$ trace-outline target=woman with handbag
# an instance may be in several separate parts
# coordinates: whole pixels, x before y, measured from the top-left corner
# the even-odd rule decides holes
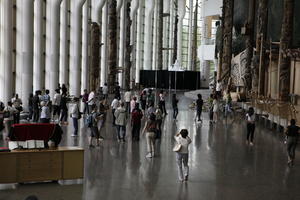
[[[189,170],[188,161],[189,156],[188,149],[190,142],[191,144],[191,140],[188,136],[188,132],[187,129],[183,129],[178,133],[177,133],[174,137],[177,143],[174,148],[173,151],[177,152],[176,153],[176,157],[178,168],[179,180],[180,182],[187,181],[188,181]],[[184,172],[182,168],[182,167],[182,163],[184,167]]]

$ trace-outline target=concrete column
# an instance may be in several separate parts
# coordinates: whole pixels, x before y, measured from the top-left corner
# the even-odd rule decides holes
[[[130,79],[131,81],[135,79],[136,72],[135,74],[136,66],[136,61],[137,43],[137,33],[136,35],[137,29],[136,23],[137,21],[137,16],[136,16],[138,8],[139,8],[140,0],[132,0],[131,5],[131,12],[130,14],[132,22],[131,27],[131,32],[130,41],[132,48],[132,50],[131,55],[132,55],[131,64]],[[133,86],[134,85],[131,85],[131,89]]]
[[[157,66],[158,48],[158,44],[157,46],[158,38],[158,30],[159,24],[158,26],[159,14],[159,0],[152,0],[155,1],[154,13],[153,28],[153,40],[152,57],[152,70],[157,70]]]
[[[70,95],[74,95],[77,97],[80,95],[81,91],[80,92],[81,87],[80,87],[81,69],[81,51],[82,29],[81,31],[82,25],[82,8],[85,1],[86,0],[73,0],[69,3],[71,3],[71,14],[70,21],[71,19],[70,38],[70,70],[69,75],[70,91]]]
[[[182,67],[182,33],[183,21],[186,11],[186,0],[181,0],[179,1],[178,2],[178,14],[179,18],[178,23],[178,39],[177,58],[179,66]]]
[[[6,104],[11,99],[13,91],[12,82],[13,76],[12,71],[13,65],[12,61],[13,55],[12,49],[13,51],[13,43],[12,39],[13,31],[13,1],[9,0],[0,0],[0,20],[1,24],[0,33],[0,100],[4,102]]]
[[[164,17],[163,22],[163,48],[165,48],[169,47],[169,31],[170,33],[169,25],[171,17],[171,15],[167,16],[169,17]],[[170,54],[170,50],[163,50],[163,70],[169,69],[168,68],[168,55]],[[163,12],[166,13],[170,14],[170,8],[172,5],[174,3],[169,1],[171,0],[164,0],[164,7]]]
[[[65,0],[61,3],[60,14],[60,43],[59,70],[59,83],[68,85],[69,83],[69,39],[70,35],[68,17],[68,11],[70,8],[70,0]]]
[[[136,45],[137,43],[136,52],[136,64],[135,79],[135,83],[138,84],[140,83],[140,69],[142,65],[142,55],[143,47],[142,40],[143,22],[143,8],[145,0],[140,0],[139,6],[137,12],[137,34]]]
[[[45,81],[44,75],[45,63],[44,54],[43,54],[45,50],[44,37],[44,28],[43,28],[45,20],[44,19],[43,6],[45,6],[45,4],[43,0],[35,0],[34,3],[34,39],[33,66],[33,91],[40,90],[44,87],[44,79]]]
[[[51,1],[47,1],[46,24],[46,48],[45,67],[46,71],[45,80],[45,88],[50,90],[50,96],[53,97],[58,84],[59,78],[59,46],[60,24],[60,5],[62,0],[53,0]]]
[[[99,24],[101,23],[101,19],[102,9],[106,1],[107,0],[92,0],[92,11],[91,16],[92,22],[97,22]]]
[[[145,0],[145,20],[144,39],[144,62],[143,69],[146,70],[151,70],[152,68],[152,45],[152,35],[153,29],[152,24],[153,10],[154,12],[155,1],[153,0]]]
[[[189,33],[188,38],[188,65],[187,67],[188,71],[192,71],[193,70],[192,67],[192,56],[193,40],[193,0],[189,0],[189,9],[190,7],[189,14],[189,24],[188,31],[189,29],[188,35]]]
[[[101,63],[100,80],[100,84],[102,88],[107,81],[107,34],[108,14],[108,3],[106,2],[103,8],[102,13],[102,21],[101,28],[102,26],[101,35],[101,40],[103,44],[101,47]]]
[[[118,47],[119,53],[119,59],[118,66],[123,68],[122,72],[118,74],[118,79],[119,85],[122,89],[123,85],[123,80],[125,68],[124,56],[125,50],[125,18],[126,0],[124,0],[124,1],[120,0],[118,2],[117,11],[119,16],[120,22],[120,26],[119,35],[120,33],[119,40],[119,49]],[[123,2],[122,4],[121,1]],[[119,8],[121,9],[118,9]]]
[[[172,0],[170,0],[170,7],[169,11],[170,9],[169,26],[169,31],[168,46],[169,48],[173,48],[174,45],[173,44],[174,38],[173,40],[174,30],[174,21],[175,21],[174,19],[176,14],[174,8],[174,1]],[[168,64],[166,68],[167,69],[169,69],[172,64],[174,64],[173,61],[173,50],[169,50],[168,53]]]
[[[33,25],[34,7],[33,0],[17,0],[16,3],[17,8],[16,17],[16,29],[17,27],[16,34],[16,93],[18,93],[20,98],[24,101],[25,109],[27,106],[27,100],[29,95],[32,91],[33,81]]]
[[[207,88],[209,87],[210,69],[210,62],[207,60],[201,60],[200,70],[201,72],[201,87],[205,87]],[[207,17],[204,16],[205,11],[205,7],[203,6],[202,5],[201,11],[202,17],[201,15],[202,21],[201,39],[201,44],[206,45],[208,41],[207,42],[208,35],[209,29],[208,31],[209,26],[208,25],[208,21]]]
[[[89,64],[88,59],[88,46],[89,28],[89,24],[88,26],[89,20],[89,12],[90,0],[86,0],[86,1],[83,6],[82,32],[82,54],[81,73],[81,92],[83,92],[83,90],[88,88],[89,78],[89,73],[88,68]]]

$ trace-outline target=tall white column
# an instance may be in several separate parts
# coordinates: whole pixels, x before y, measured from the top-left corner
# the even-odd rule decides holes
[[[169,24],[171,23],[170,19],[173,17],[171,17],[170,8],[172,6],[173,2],[169,0],[164,0],[164,7],[163,11],[164,13],[168,13],[169,15],[168,17],[164,17],[163,21],[163,48],[169,48],[169,36],[170,28]],[[169,50],[164,50],[163,53],[163,70],[167,70],[168,68],[169,58],[169,54],[172,52]]]
[[[101,28],[102,26],[101,35],[101,40],[103,44],[101,47],[101,63],[100,80],[100,84],[102,88],[107,81],[107,27],[108,21],[107,23],[108,17],[107,18],[108,10],[108,3],[106,2],[103,8],[102,13],[102,21]]]
[[[24,101],[25,109],[27,106],[27,100],[29,95],[32,91],[33,81],[33,25],[34,7],[33,0],[17,0],[16,3],[17,8],[16,17],[16,29],[17,27],[16,36],[16,93],[18,93],[20,98]]]
[[[136,67],[135,69],[136,63],[136,59],[137,43],[137,33],[136,35],[137,29],[137,25],[136,27],[137,19],[137,11],[139,7],[140,1],[141,0],[132,0],[131,5],[131,11],[130,16],[132,21],[131,28],[130,43],[132,47],[132,49],[131,56],[132,54],[131,60],[131,64],[130,79],[131,81],[135,79],[135,77],[136,71],[135,73]],[[131,84],[131,88],[133,87]]]
[[[152,24],[152,20],[155,3],[155,1],[153,0],[145,0],[145,20],[144,39],[144,62],[143,69],[146,70],[151,70],[152,68],[152,45],[152,31],[153,29]]]
[[[189,33],[188,38],[188,64],[187,69],[190,71],[194,70],[192,68],[192,55],[193,39],[193,0],[189,0],[189,9],[190,7],[189,14],[189,22],[188,27],[189,25],[188,30],[189,30],[188,35]]]
[[[45,41],[43,36],[44,34],[44,28],[43,30],[44,21],[43,16],[44,18],[43,8],[45,5],[44,0],[35,0],[34,3],[34,44],[33,69],[33,91],[40,90],[44,87],[44,74],[45,64],[44,53],[45,49],[44,41]]]
[[[174,46],[174,40],[173,36],[174,34],[174,30],[175,16],[176,14],[174,10],[174,0],[170,0],[170,17],[169,30],[168,47],[172,49]],[[168,58],[168,64],[167,68],[168,70],[173,63],[174,65],[173,60],[173,50],[169,50],[168,53],[169,51]]]
[[[89,22],[89,12],[90,0],[86,0],[86,1],[83,6],[83,10],[82,29],[82,54],[81,73],[81,92],[83,92],[83,90],[88,88],[89,75],[88,70],[88,46],[89,28],[88,24]]]
[[[158,43],[157,45],[158,39],[158,27],[159,9],[159,0],[152,0],[155,1],[154,15],[153,19],[154,17],[153,24],[154,22],[153,29],[153,39],[152,56],[152,70],[157,70],[157,65],[158,49]]]
[[[85,1],[86,0],[73,0],[69,3],[71,3],[71,14],[70,21],[71,19],[70,40],[70,70],[69,75],[70,91],[70,95],[74,95],[78,97],[80,95],[80,91],[81,87],[80,86],[81,62],[81,49],[82,29],[81,31],[82,25],[82,8]]]
[[[68,85],[69,81],[69,55],[69,42],[68,42],[70,35],[68,17],[69,13],[68,11],[70,7],[70,0],[65,0],[61,3],[60,12],[60,45],[59,52],[60,50],[59,63],[59,83]]]
[[[13,31],[13,1],[9,0],[0,0],[0,20],[1,24],[0,33],[0,100],[4,102],[6,104],[11,99],[13,91],[12,82],[13,76],[12,71],[13,65],[12,67],[13,47],[13,43],[12,39]]]
[[[54,0],[50,1],[47,1],[46,24],[46,48],[45,67],[46,71],[45,82],[45,87],[50,90],[50,96],[54,97],[55,90],[57,87],[59,79],[59,51],[60,21],[60,5],[62,0]]]
[[[107,0],[92,0],[92,9],[91,18],[93,22],[97,22],[99,24],[101,23],[101,19],[102,9],[106,1]]]
[[[125,43],[125,11],[126,5],[125,7],[126,1],[127,0],[121,1],[123,2],[122,5],[120,0],[119,0],[118,3],[120,2],[121,5],[119,10],[117,10],[120,17],[120,28],[119,35],[120,33],[119,46],[119,59],[118,66],[123,68],[122,72],[118,74],[118,81],[121,88],[123,87],[123,83],[124,65],[125,61],[124,63]]]
[[[182,67],[182,35],[183,21],[186,11],[186,0],[182,0],[178,1],[178,15],[179,17],[178,22],[178,26],[177,45],[177,60],[180,67]]]
[[[143,18],[144,20],[143,13],[143,8],[145,0],[140,0],[139,6],[137,12],[137,40],[136,45],[137,43],[136,52],[136,64],[135,79],[135,83],[138,84],[140,83],[140,69],[142,66],[142,56],[143,46],[142,41],[143,23]]]

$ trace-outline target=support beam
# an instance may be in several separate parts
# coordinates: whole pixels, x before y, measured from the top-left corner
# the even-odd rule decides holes
[[[135,78],[135,82],[137,86],[140,82],[140,70],[142,66],[142,55],[143,47],[142,40],[143,22],[144,19],[143,14],[145,0],[141,0],[139,4],[139,7],[137,13],[137,36],[136,59],[136,65]]]
[[[127,0],[120,0],[117,2],[121,5],[116,7],[119,8],[120,6],[120,9],[117,9],[117,12],[120,20],[119,25],[119,37],[118,54],[118,67],[122,68],[124,69],[125,61],[124,63],[125,43],[125,13],[126,5],[125,7],[126,1]],[[122,70],[123,71],[118,73],[118,79],[119,85],[122,89],[123,87],[123,82],[124,74],[124,70]]]
[[[193,70],[192,68],[193,64],[192,59],[192,55],[193,39],[193,0],[189,0],[189,15],[188,32],[188,62],[187,69],[188,71],[192,71]]]
[[[11,99],[13,91],[12,81],[13,79],[12,68],[13,70],[13,43],[12,39],[13,33],[13,1],[9,0],[1,0],[0,3],[0,14],[1,26],[2,26],[0,30],[0,101],[2,101],[6,104]]]
[[[132,24],[130,12],[131,8],[131,0],[124,0],[125,14],[125,53],[124,65],[125,69],[124,73],[125,79],[125,90],[129,90],[130,89],[130,85],[131,79],[130,80],[131,68],[131,58],[132,48],[130,42],[131,38],[131,24]]]
[[[50,91],[50,96],[53,97],[55,93],[55,90],[57,87],[59,79],[59,50],[60,46],[59,46],[60,24],[60,5],[62,0],[55,0],[51,1],[47,1],[46,6],[47,10],[46,15],[46,46],[45,69],[46,74],[45,79],[45,89],[49,89]]]
[[[82,29],[81,31],[82,23],[82,9],[83,5],[85,2],[85,0],[72,0],[71,3],[71,16],[70,20],[71,20],[70,41],[70,71],[69,75],[70,89],[70,95],[75,95],[73,96],[79,97],[80,93],[80,89],[81,89],[80,85],[81,64],[81,53]]]
[[[178,47],[177,48],[177,60],[180,67],[182,67],[182,34],[183,20],[185,16],[186,10],[186,0],[178,0],[178,14],[179,18],[178,23],[178,28],[177,43]]]
[[[158,4],[158,34],[157,39],[158,37],[157,50],[155,51],[159,51],[157,53],[157,68],[158,70],[162,70],[163,68],[163,54],[164,34],[164,20],[163,16],[164,12],[164,0],[160,0]]]
[[[101,34],[101,40],[103,45],[101,47],[101,63],[100,80],[100,84],[102,88],[106,82],[107,84],[107,57],[108,39],[107,35],[108,23],[108,0],[107,0],[103,8],[102,12],[102,16],[101,27],[102,27]]]
[[[16,17],[16,29],[17,27],[16,36],[16,93],[18,93],[20,98],[24,100],[28,98],[33,89],[33,31],[34,7],[33,0],[17,0],[16,3],[17,8]],[[28,101],[24,101],[23,107],[27,109],[28,105],[27,106]]]
[[[280,46],[279,63],[279,96],[280,100],[286,101],[289,99],[290,89],[290,67],[291,61],[289,57],[284,57],[282,53],[291,48],[292,44],[293,36],[294,14],[294,9],[295,1],[293,0],[284,0],[284,5],[283,18],[281,32]]]
[[[33,91],[40,90],[45,87],[44,86],[45,82],[44,83],[45,77],[44,71],[45,69],[45,59],[44,55],[45,49],[45,37],[44,39],[45,30],[44,32],[45,18],[44,20],[45,13],[43,13],[43,8],[45,5],[44,0],[35,0],[34,3],[34,38],[33,69]]]

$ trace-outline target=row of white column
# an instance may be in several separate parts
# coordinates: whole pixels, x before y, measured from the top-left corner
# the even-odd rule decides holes
[[[71,95],[79,96],[81,91],[88,87],[88,38],[89,20],[96,22],[101,25],[101,38],[100,73],[100,85],[103,86],[107,78],[107,46],[108,4],[107,0],[50,0],[46,2],[42,0],[16,0],[16,29],[14,33],[13,0],[0,0],[1,13],[0,50],[0,100],[5,102],[11,99],[14,90],[23,100],[28,98],[29,93],[45,88],[50,90],[52,96],[59,83],[69,84]],[[159,0],[131,0],[131,7],[132,26],[131,37],[137,44],[132,44],[135,48],[134,76],[136,84],[140,82],[140,70],[157,70],[157,44],[158,8]],[[170,13],[169,17],[164,17],[163,47],[173,48],[173,34],[175,13],[173,0],[164,0],[164,13]],[[117,10],[120,16],[119,47],[119,67],[124,67],[125,16],[127,0],[117,0]],[[178,32],[178,63],[182,64],[182,28],[186,7],[186,0],[178,0],[178,13],[179,17]],[[163,69],[167,69],[172,63],[172,50],[163,52]],[[119,74],[119,82],[123,84],[123,75]],[[16,43],[14,47],[14,34],[16,38]],[[190,0],[190,7],[194,1]],[[14,69],[16,73],[13,78]],[[15,47],[16,52],[12,51]],[[91,14],[89,11],[91,6]]]

